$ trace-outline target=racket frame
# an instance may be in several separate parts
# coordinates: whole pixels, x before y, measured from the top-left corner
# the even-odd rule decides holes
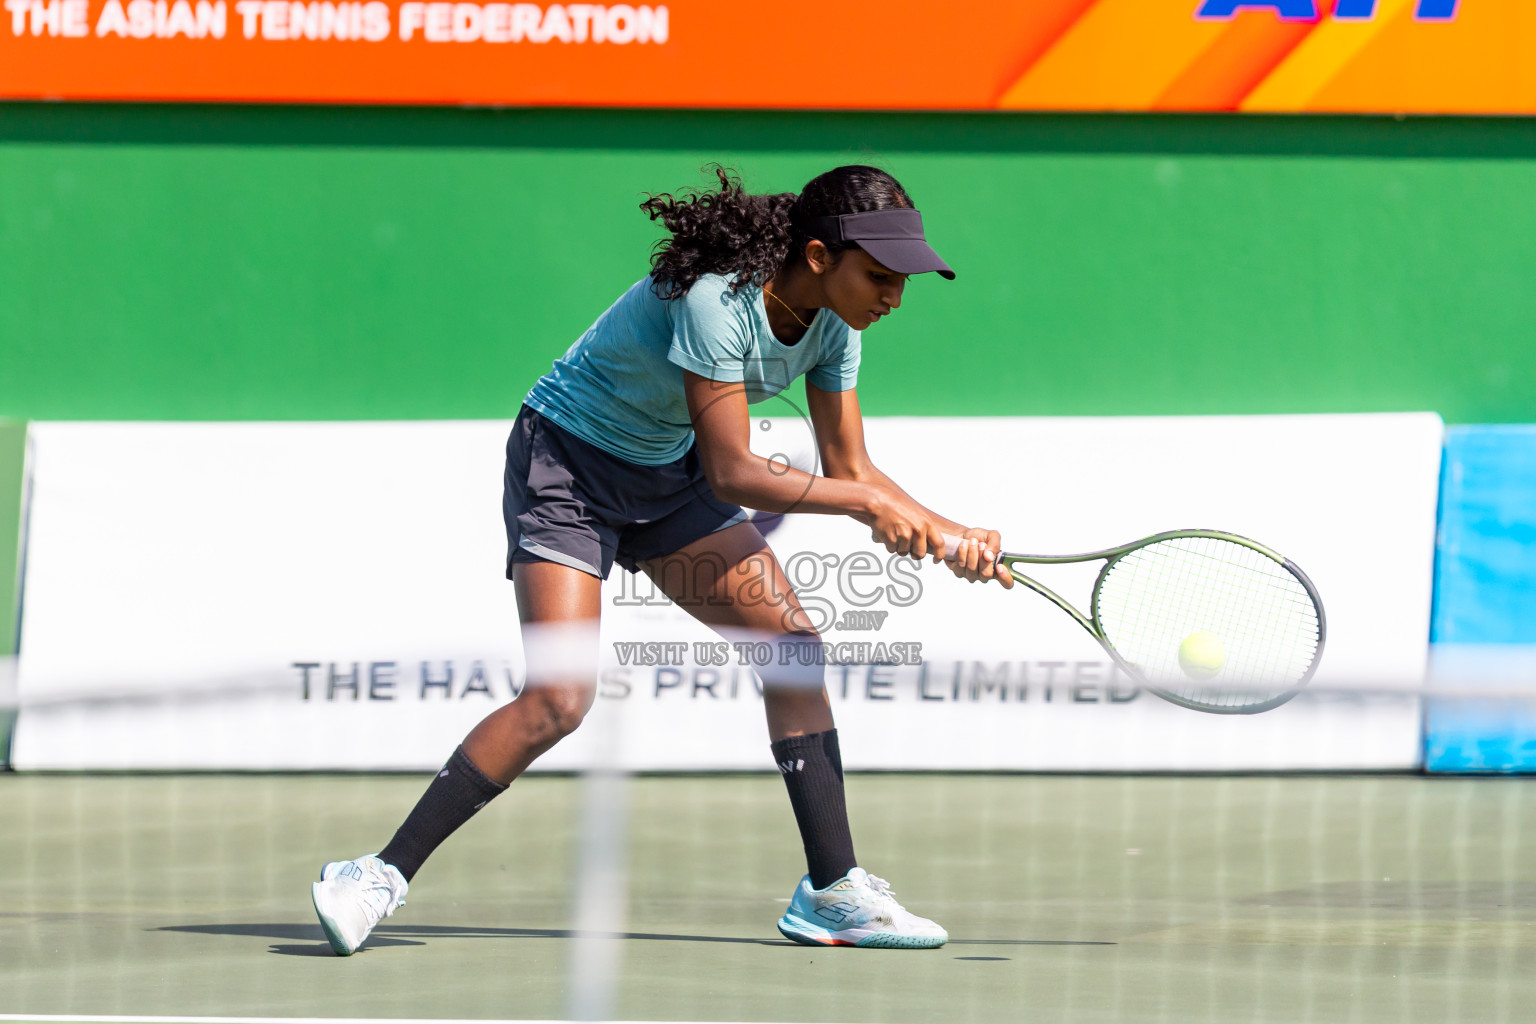
[[[1048,556],[1000,552],[995,564],[1007,567],[1014,580],[1049,600],[1068,614],[1091,635],[1129,677],[1159,697],[1181,707],[1213,714],[1256,714],[1271,710],[1289,701],[1310,681],[1318,666],[1326,641],[1326,619],[1320,595],[1310,579],[1294,562],[1262,544],[1240,535],[1215,530],[1190,529],[1164,532],[1111,548],[1081,554]],[[1188,538],[1221,540],[1245,547],[1269,558],[1291,573],[1305,589],[1316,611],[1318,622],[1318,642],[1311,662],[1304,675],[1285,692],[1260,703],[1231,707],[1201,703],[1151,684],[1136,668],[1123,658],[1107,638],[1098,618],[1099,594],[1104,581],[1119,560],[1134,551],[1165,541]],[[1025,574],[1015,571],[1017,565],[1081,563],[1101,559],[1107,560],[1094,581],[1088,617],[1048,587]]]

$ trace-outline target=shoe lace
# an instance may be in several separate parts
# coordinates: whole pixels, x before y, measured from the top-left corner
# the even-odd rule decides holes
[[[898,906],[900,905],[889,883],[884,879],[871,874],[866,876],[869,889],[878,897]]]
[[[403,906],[406,901],[397,898],[393,889],[388,880],[381,877],[373,883],[362,888],[361,897],[369,908],[370,914],[375,922],[391,915],[399,906]]]

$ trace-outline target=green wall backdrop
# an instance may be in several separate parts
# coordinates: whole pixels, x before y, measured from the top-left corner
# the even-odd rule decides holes
[[[961,274],[957,282],[914,279],[901,312],[867,334],[860,393],[869,414],[1106,414],[1438,410],[1450,421],[1536,421],[1536,125],[1527,120],[1089,116],[783,114],[0,104],[0,416],[45,419],[483,418],[513,415],[523,391],[616,294],[643,274],[656,230],[635,208],[643,193],[701,183],[700,165],[722,159],[762,190],[792,189],[834,162],[876,161],[900,176],[925,212],[931,238]]]

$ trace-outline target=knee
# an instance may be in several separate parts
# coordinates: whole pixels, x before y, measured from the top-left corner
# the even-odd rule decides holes
[[[798,629],[786,630],[776,639],[776,660],[782,664],[810,664],[821,660],[824,641],[820,633],[813,628],[807,626]]]
[[[758,670],[764,681],[765,690],[771,688],[778,694],[791,699],[798,698],[819,702],[823,700],[823,681],[826,665],[821,636],[813,630],[807,629],[783,635],[777,641],[773,665]]]
[[[595,688],[589,686],[571,685],[554,685],[540,688],[528,694],[536,706],[539,731],[555,742],[573,732],[580,726],[592,704],[595,694]]]

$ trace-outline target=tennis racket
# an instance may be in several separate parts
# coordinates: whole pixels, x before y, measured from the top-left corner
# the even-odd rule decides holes
[[[1207,530],[1185,530],[1162,533],[1113,548],[1083,554],[1051,556],[999,552],[994,563],[1007,568],[1016,581],[1048,599],[1074,618],[1131,678],[1164,699],[1189,709],[1220,714],[1255,714],[1275,708],[1291,699],[1312,678],[1324,649],[1326,629],[1324,610],[1315,586],[1295,563],[1257,542],[1234,534]],[[1079,563],[1105,560],[1095,580],[1087,616],[1044,585],[1017,570],[1022,565]],[[945,535],[947,560],[956,559],[960,538]]]

